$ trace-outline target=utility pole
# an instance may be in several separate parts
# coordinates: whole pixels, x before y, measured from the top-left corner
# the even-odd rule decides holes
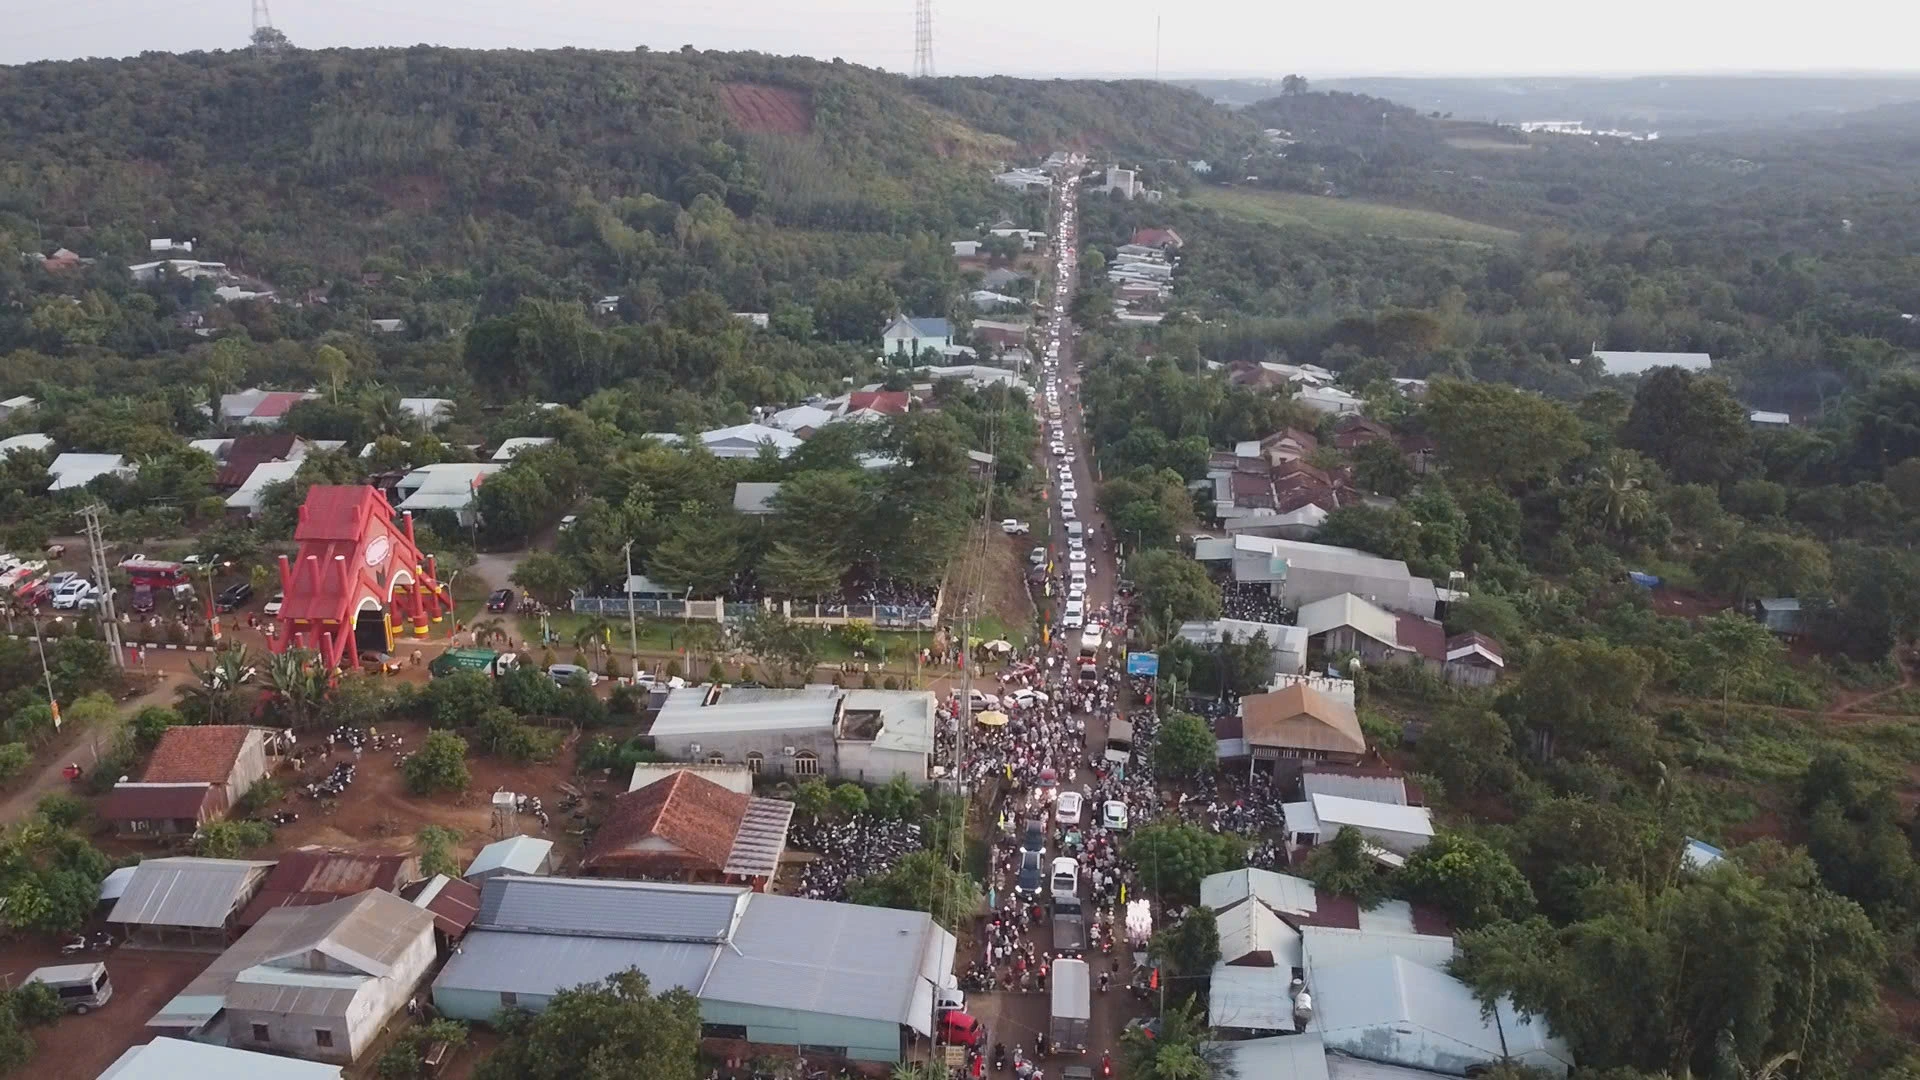
[[[632,540],[628,540],[623,546],[626,563],[627,581],[625,585],[627,608],[629,616],[631,664],[630,674],[636,686],[638,682],[639,664],[637,650],[637,623],[632,585],[633,574],[631,556]]]
[[[59,704],[55,695],[45,649],[45,634],[37,614],[33,618],[35,637],[42,666],[46,691],[54,728],[57,732],[62,726]]]
[[[97,611],[103,639],[106,643],[116,666],[123,670],[128,667],[128,660],[123,647],[115,602],[114,586],[109,576],[101,518],[105,508],[100,504],[92,504],[79,511],[85,522],[85,531],[94,583],[100,594]]]

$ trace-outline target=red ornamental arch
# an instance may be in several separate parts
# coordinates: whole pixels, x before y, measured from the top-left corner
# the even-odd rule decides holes
[[[279,558],[279,575],[283,598],[277,630],[270,644],[275,654],[296,647],[314,650],[329,669],[352,663],[356,621],[361,612],[371,609],[384,612],[388,643],[410,623],[414,636],[425,636],[430,622],[439,622],[452,608],[450,592],[438,579],[433,557],[421,554],[414,540],[411,513],[398,518],[385,495],[371,486],[313,486],[300,510],[294,539],[300,544],[295,559]]]

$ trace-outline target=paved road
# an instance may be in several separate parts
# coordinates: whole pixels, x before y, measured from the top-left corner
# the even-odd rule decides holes
[[[1119,575],[1106,519],[1100,510],[1091,444],[1085,430],[1078,395],[1081,383],[1070,322],[1063,316],[1052,320],[1060,345],[1056,374],[1063,441],[1072,454],[1071,469],[1076,487],[1075,517],[1090,530],[1087,547],[1091,572],[1087,582],[1087,607],[1093,612],[1111,603]],[[1091,952],[1086,956],[1095,984],[1086,1057],[1056,1056],[1043,1063],[1045,1077],[1058,1078],[1066,1064],[1087,1064],[1098,1074],[1102,1051],[1118,1052],[1118,1036],[1130,1017],[1147,1013],[1124,989],[1131,976],[1131,961],[1123,942],[1112,956]],[[1051,1012],[1050,995],[1038,991],[975,995],[969,1009],[987,1024],[992,1041],[1023,1044],[1031,1053],[1035,1038],[1045,1032]],[[1049,482],[1050,549],[1060,575],[1048,607],[1056,640],[1065,633],[1069,652],[1077,650],[1079,631],[1060,626],[1068,548],[1057,471],[1062,459],[1050,453],[1050,439],[1041,441],[1037,463]],[[1069,231],[1064,244],[1055,239],[1060,279],[1067,283],[1069,298],[1077,282],[1077,238]],[[1086,739],[1089,748],[1104,747],[1107,732],[1104,717],[1089,716]],[[1036,944],[1052,951],[1051,923],[1036,930]],[[1113,989],[1102,996],[1097,987],[1101,971],[1111,972]],[[1118,643],[1109,643],[1108,662],[1122,662],[1125,653]],[[1071,206],[1078,187],[1069,187],[1062,197]],[[962,968],[973,958],[962,957]]]

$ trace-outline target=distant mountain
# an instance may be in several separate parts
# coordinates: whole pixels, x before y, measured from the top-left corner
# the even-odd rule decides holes
[[[1375,77],[1313,80],[1315,90],[1340,90],[1389,99],[1426,113],[1450,114],[1459,119],[1505,123],[1559,120],[1579,120],[1589,127],[1659,132],[1664,136],[1818,124],[1846,114],[1920,99],[1920,76],[1654,76],[1630,78],[1409,78]],[[1240,107],[1278,94],[1278,80],[1191,80],[1181,82],[1223,104]]]

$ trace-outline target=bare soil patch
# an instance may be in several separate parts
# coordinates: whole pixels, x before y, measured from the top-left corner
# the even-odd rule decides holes
[[[214,954],[118,948],[105,953],[88,953],[78,957],[60,957],[56,940],[37,936],[0,945],[0,970],[9,985],[18,985],[34,968],[64,963],[104,961],[115,991],[109,1004],[84,1016],[69,1014],[47,1027],[32,1030],[38,1053],[27,1070],[41,1080],[92,1080],[131,1046],[151,1041],[146,1021],[208,966]]]
[[[723,84],[721,88],[723,101],[735,123],[747,132],[771,134],[808,134],[813,126],[813,108],[808,95],[790,88],[751,83],[733,82]]]

